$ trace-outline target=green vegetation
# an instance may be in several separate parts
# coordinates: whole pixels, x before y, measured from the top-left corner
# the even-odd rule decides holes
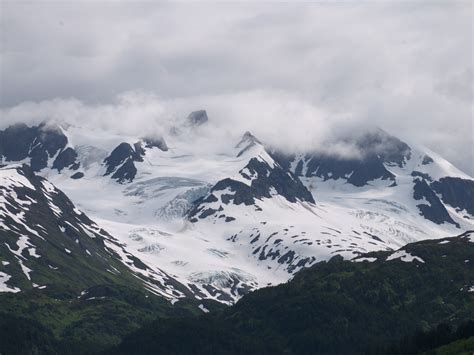
[[[453,342],[447,345],[442,346],[430,352],[430,354],[439,355],[472,355],[474,352],[474,336],[465,339],[461,339]]]
[[[173,306],[166,300],[146,289],[145,282],[159,289],[160,283],[148,276],[151,271],[139,260],[123,250],[120,244],[106,232],[93,223],[86,215],[76,210],[72,203],[61,191],[45,187],[45,181],[26,168],[17,171],[29,180],[35,189],[16,186],[7,195],[7,213],[3,220],[7,228],[0,228],[0,269],[10,290],[21,291],[16,293],[0,292],[0,325],[3,330],[0,334],[0,354],[32,354],[99,353],[120,341],[126,334],[157,318],[165,319],[172,316],[190,316],[199,311],[197,301],[183,300]],[[159,275],[165,283],[172,285],[179,295],[186,294],[187,289],[164,273]],[[21,215],[21,220],[14,215]]]
[[[459,236],[442,243],[438,240],[415,243],[403,248],[404,252],[422,260],[407,262],[397,259],[386,261],[391,252],[370,253],[364,256],[378,259],[372,262],[353,262],[337,257],[300,272],[288,283],[256,291],[244,297],[233,307],[224,307],[208,302],[202,303],[213,312],[204,315],[198,310],[196,301],[183,300],[173,305],[143,290],[118,283],[89,287],[83,295],[75,288],[48,286],[45,290],[32,289],[21,293],[0,295],[0,353],[5,354],[89,354],[98,353],[121,354],[381,354],[449,354],[467,352],[472,349],[474,332],[474,293],[470,290],[474,283],[474,270],[473,266],[474,245],[467,236]]]
[[[459,344],[463,344],[464,350],[474,350],[473,346],[466,342],[470,337],[474,336],[474,320],[470,320],[460,325],[457,329],[453,329],[448,323],[441,323],[436,327],[428,331],[420,331],[409,337],[406,337],[397,344],[392,345],[389,350],[390,353],[395,354],[437,354],[443,351],[452,351],[457,348],[460,349]]]
[[[180,301],[173,306],[163,298],[146,293],[123,287],[102,285],[93,287],[87,290],[87,295],[71,298],[64,297],[60,299],[39,290],[35,290],[14,294],[10,293],[0,294],[0,328],[4,329],[0,342],[0,353],[5,354],[33,353],[62,354],[86,354],[101,353],[110,346],[118,344],[125,335],[156,318],[165,319],[172,317],[191,317],[200,312],[195,303],[186,300]]]
[[[424,347],[411,346],[414,334],[430,331],[442,323],[454,328],[474,317],[474,294],[468,290],[474,283],[474,269],[471,264],[474,253],[474,244],[465,237],[457,237],[442,245],[439,241],[428,241],[412,244],[403,249],[407,252],[425,261],[404,262],[399,259],[387,262],[388,252],[371,253],[366,256],[378,258],[375,262],[352,262],[336,257],[299,273],[289,283],[256,291],[246,296],[234,306],[221,312],[203,316],[199,319],[182,319],[171,322],[156,321],[145,328],[131,334],[112,353],[130,354],[139,348],[141,353],[194,354],[371,354],[408,354],[444,344],[435,342]]]

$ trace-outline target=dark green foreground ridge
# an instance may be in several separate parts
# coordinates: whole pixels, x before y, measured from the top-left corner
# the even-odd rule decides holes
[[[407,245],[397,252],[382,252],[370,253],[357,258],[361,262],[347,261],[337,257],[300,272],[289,283],[259,290],[243,297],[236,305],[225,310],[197,318],[176,319],[167,321],[158,320],[127,336],[118,348],[113,349],[111,353],[133,354],[139,348],[141,353],[178,354],[339,354],[396,353],[405,354],[423,352],[449,343],[456,337],[465,337],[458,342],[467,347],[472,346],[473,326],[466,326],[467,322],[474,319],[474,233],[468,232],[457,237],[419,242]],[[468,330],[460,335],[450,334],[461,325]]]

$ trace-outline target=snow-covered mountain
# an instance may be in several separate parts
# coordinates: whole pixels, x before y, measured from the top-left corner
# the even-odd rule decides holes
[[[29,166],[10,165],[0,168],[0,237],[2,241],[0,251],[2,270],[0,274],[0,292],[18,292],[36,288],[55,293],[62,286],[61,291],[81,292],[80,296],[86,296],[88,288],[97,284],[123,284],[130,287],[143,288],[152,293],[169,298],[179,298],[193,293],[165,272],[156,268],[150,268],[126,250],[123,245],[74,206],[68,197],[47,180],[34,174]]]
[[[296,271],[338,254],[348,259],[369,251],[397,249],[408,243],[429,238],[442,238],[474,229],[474,180],[428,149],[413,144],[409,145],[379,129],[370,130],[340,139],[342,143],[353,147],[358,154],[350,157],[311,151],[290,154],[268,146],[249,132],[233,132],[224,139],[214,136],[208,126],[211,122],[204,110],[190,113],[186,123],[159,136],[140,137],[121,135],[90,128],[49,124],[33,127],[19,125],[0,131],[0,154],[3,164],[2,174],[14,171],[9,166],[18,162],[30,164],[33,170],[64,192],[78,208],[96,221],[87,231],[104,229],[102,237],[106,246],[121,256],[122,264],[127,264],[123,255],[140,260],[149,271],[147,275],[162,285],[173,283],[178,286],[156,288],[168,299],[190,296],[231,303],[250,290],[288,280]],[[8,232],[9,238],[48,238],[37,225],[25,222],[22,230],[11,228],[15,220],[0,213],[0,231]],[[0,208],[7,209],[7,199],[16,200],[11,189],[6,190]],[[9,276],[7,265],[0,265],[0,271]],[[58,217],[50,223],[61,226],[62,219]]]

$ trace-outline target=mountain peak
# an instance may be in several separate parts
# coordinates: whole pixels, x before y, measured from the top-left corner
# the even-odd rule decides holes
[[[239,142],[236,146],[236,148],[239,148],[245,146],[243,145],[247,146],[248,144],[255,143],[261,143],[250,131],[246,131]]]
[[[139,141],[132,145],[123,141],[111,152],[109,156],[104,159],[104,163],[106,167],[106,171],[104,175],[109,175],[113,173],[112,178],[117,180],[118,182],[122,183],[126,181],[132,181],[137,173],[137,170],[134,163],[143,161],[142,157],[145,153]]]
[[[247,131],[246,131],[239,142],[235,147],[241,149],[238,154],[237,157],[239,157],[244,153],[257,144],[262,144],[251,132]]]
[[[37,126],[30,127],[25,124],[18,124],[11,126],[0,132],[0,160],[15,162],[22,161],[26,159],[30,159],[30,165],[34,171],[39,171],[49,166],[60,171],[66,167],[76,170],[79,168],[79,164],[76,160],[77,154],[72,148],[68,146],[69,142],[67,137],[59,126],[54,123],[44,122]]]
[[[405,162],[410,158],[411,152],[411,148],[404,142],[380,128],[376,127],[376,128],[368,130],[357,137],[346,139],[349,141],[354,140],[355,145],[365,158],[373,156],[377,156],[382,161],[391,165],[396,165],[400,167],[404,166]]]
[[[54,121],[43,121],[38,125],[38,129],[43,132],[48,132],[48,131],[57,133],[58,134],[63,134],[61,126]]]
[[[198,110],[192,112],[188,115],[187,120],[191,125],[195,126],[199,126],[207,122],[208,122],[208,116],[206,111],[204,110]]]

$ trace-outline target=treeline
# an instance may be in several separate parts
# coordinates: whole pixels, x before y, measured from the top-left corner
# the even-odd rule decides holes
[[[458,329],[461,324],[474,319],[474,298],[468,289],[474,279],[474,269],[465,263],[474,256],[474,244],[466,238],[459,237],[442,244],[437,241],[427,241],[411,244],[405,248],[406,252],[421,258],[424,262],[385,261],[391,252],[371,253],[371,257],[378,258],[375,262],[350,262],[337,257],[300,272],[288,283],[255,291],[244,297],[235,305],[219,313],[212,313],[199,318],[175,320],[171,322],[158,320],[126,337],[120,346],[110,353],[132,354],[136,348],[144,354],[372,354],[415,354],[434,349],[467,334],[472,324],[467,323]]]
[[[36,321],[6,314],[0,314],[0,354],[87,354],[96,353],[119,354],[253,354],[275,354],[292,353],[276,338],[249,336],[238,332],[229,324],[208,316],[178,319],[158,320],[149,324],[143,328],[125,338],[121,345],[108,350],[94,348],[94,344],[89,344],[82,342],[73,343],[57,340],[49,330]],[[419,331],[396,344],[379,345],[374,347],[366,343],[366,354],[408,355],[423,354],[444,354],[445,352],[435,350],[445,345],[452,344],[461,340],[474,339],[474,320],[470,320],[455,328],[443,322],[430,331]],[[332,353],[316,346],[307,348],[303,353],[316,354]],[[308,339],[302,339],[301,346],[306,346]],[[472,347],[468,346],[462,349],[474,351]],[[353,353],[350,349],[346,349],[348,354]],[[451,354],[457,353],[446,351]]]
[[[410,337],[405,337],[399,344],[394,345],[387,349],[387,353],[396,355],[413,354],[419,354],[423,353],[434,354],[434,350],[446,345],[451,344],[457,341],[474,337],[474,320],[469,320],[455,329],[447,323],[441,323],[435,328],[429,331],[419,331],[414,335]],[[474,351],[474,348],[469,349]]]
[[[110,350],[107,354],[135,354],[139,350],[139,354],[194,354],[198,355],[211,354],[333,354],[339,353],[343,354],[400,355],[410,355],[425,354],[429,355],[458,354],[454,346],[450,352],[449,347],[445,347],[447,351],[437,350],[442,346],[469,339],[474,339],[474,320],[470,320],[455,328],[443,322],[433,329],[428,331],[418,331],[414,335],[406,337],[396,344],[366,343],[361,345],[360,349],[330,349],[321,347],[314,343],[310,346],[310,341],[309,337],[302,338],[297,351],[290,345],[291,349],[279,339],[266,336],[249,336],[237,331],[230,324],[206,317],[199,318],[174,320],[166,322],[157,321],[132,334],[125,338],[121,345]],[[474,340],[462,348],[463,351],[474,351]],[[336,334],[328,334],[328,337],[338,338]]]
[[[38,322],[33,320],[4,313],[0,313],[0,354],[56,354],[59,346],[59,344],[50,330],[45,327]]]

